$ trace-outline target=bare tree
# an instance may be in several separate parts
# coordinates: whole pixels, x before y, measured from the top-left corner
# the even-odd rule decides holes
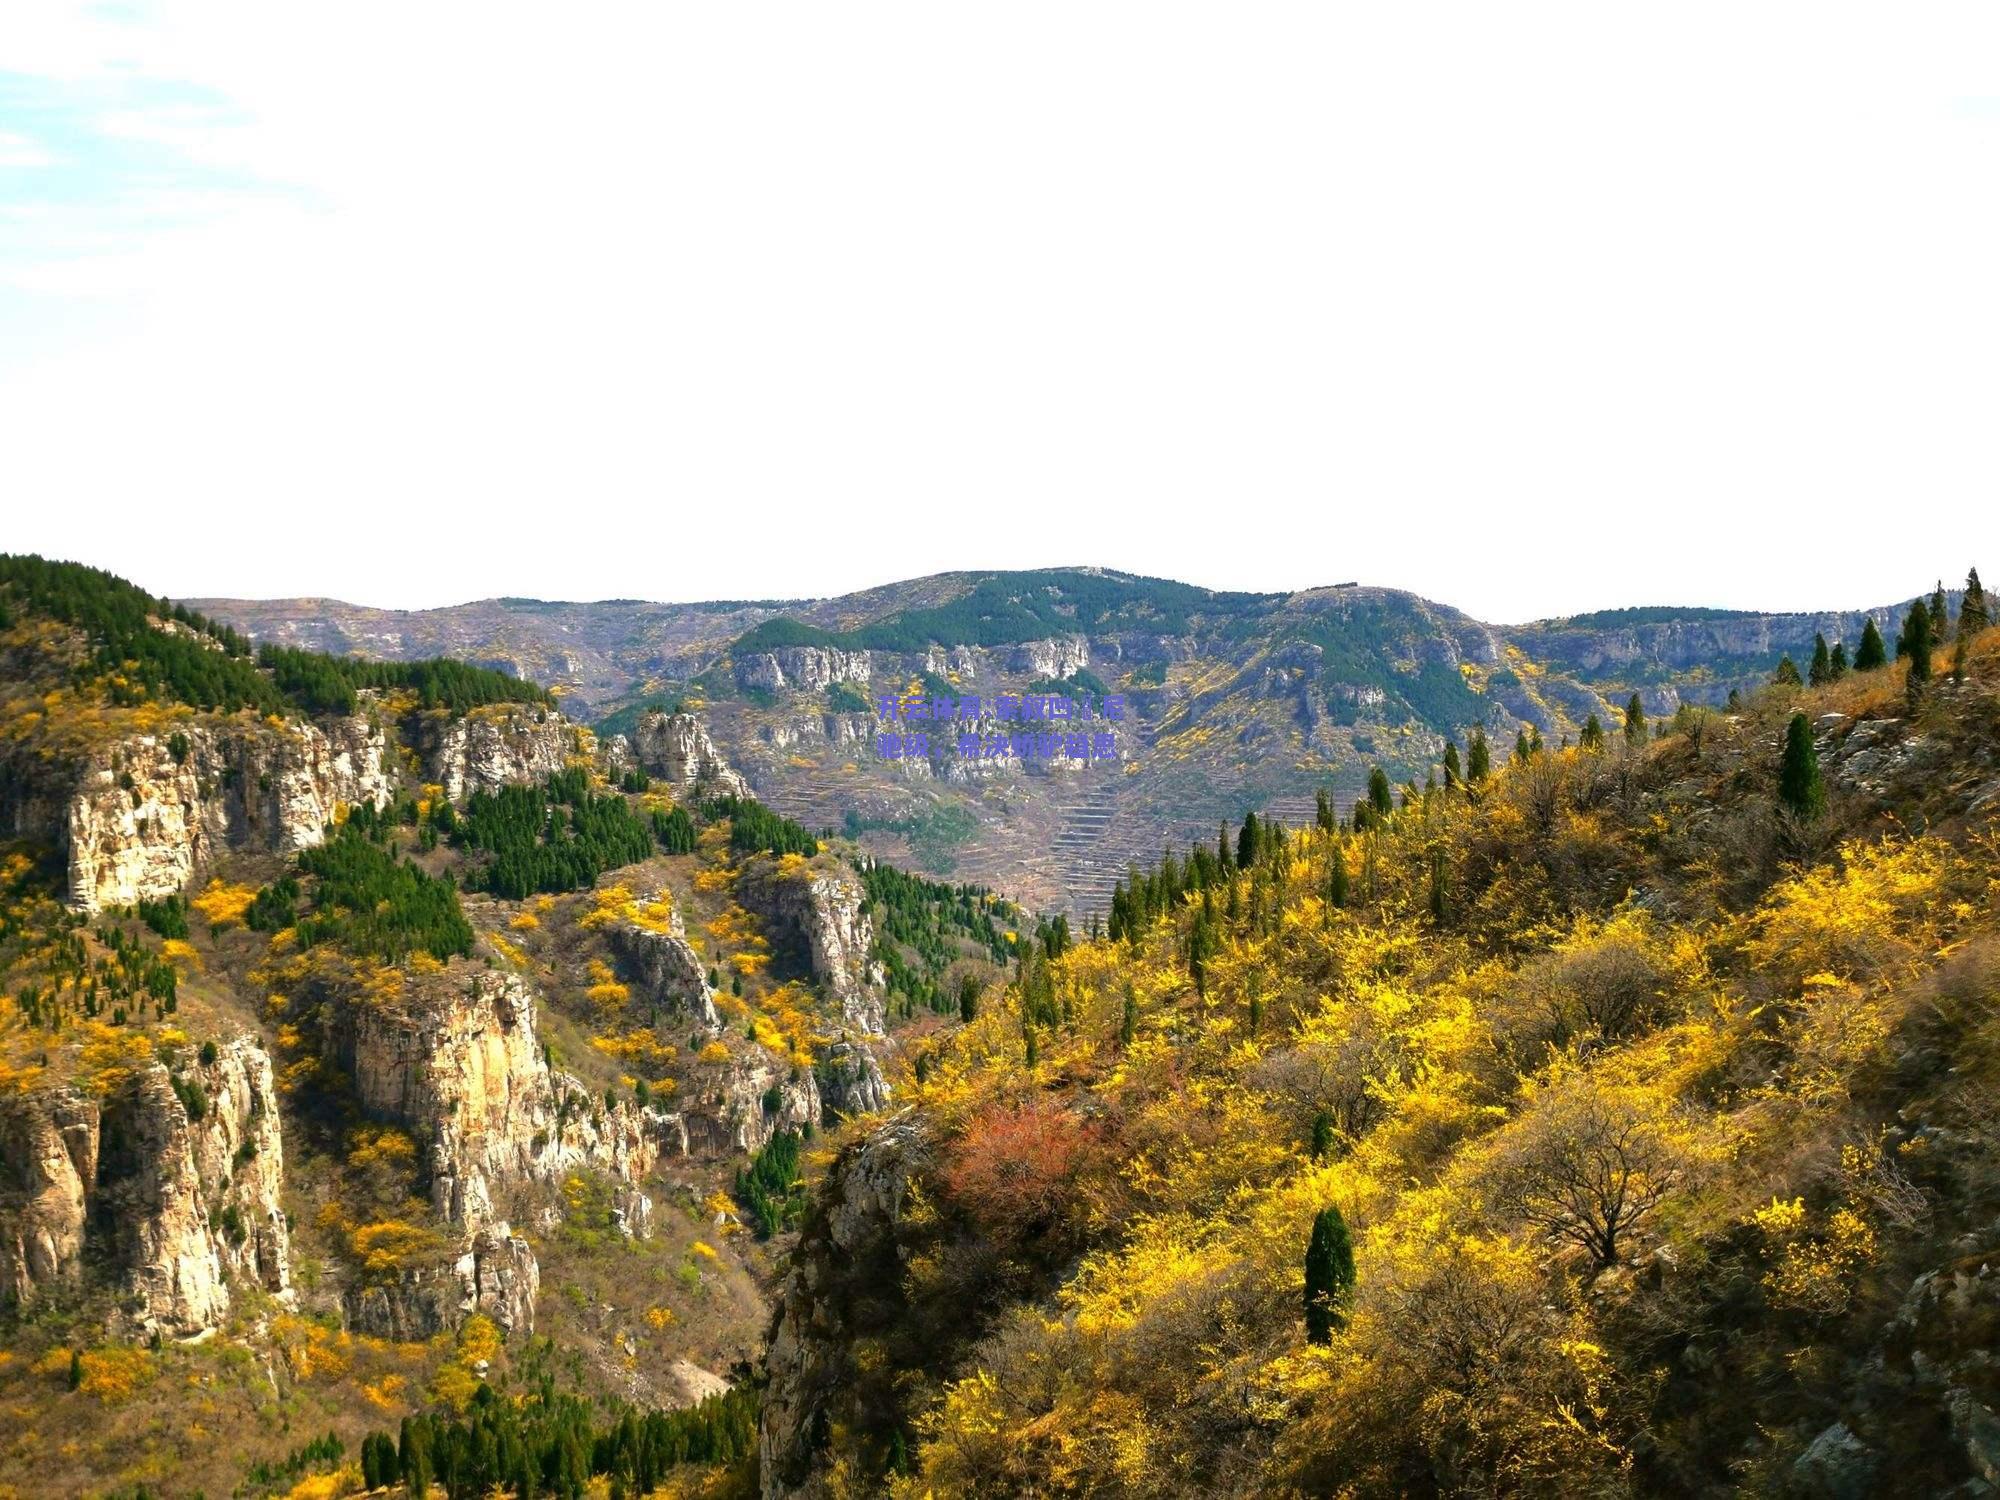
[[[1668,1113],[1648,1108],[1633,1094],[1610,1089],[1594,1077],[1579,1074],[1557,1085],[1509,1132],[1494,1160],[1499,1201],[1553,1240],[1585,1249],[1598,1269],[1616,1264],[1622,1239],[1684,1179],[1684,1159],[1671,1138]]]

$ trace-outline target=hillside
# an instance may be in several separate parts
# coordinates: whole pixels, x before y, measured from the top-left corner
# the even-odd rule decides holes
[[[259,639],[394,660],[444,651],[550,684],[572,712],[617,732],[645,705],[695,705],[762,799],[811,827],[845,829],[875,854],[1004,891],[1030,907],[1087,917],[1128,869],[1256,807],[1301,822],[1323,783],[1350,798],[1378,762],[1401,778],[1428,765],[1475,724],[1500,741],[1531,724],[1552,744],[1577,734],[1590,715],[1617,715],[1634,691],[1655,719],[1761,685],[1782,653],[1804,662],[1818,633],[1854,644],[1865,612],[1770,615],[1692,609],[1637,609],[1521,626],[1492,626],[1408,593],[1353,585],[1285,595],[1233,595],[1095,568],[941,575],[837,599],[679,605],[501,600],[417,613],[371,610],[324,600],[201,600],[198,607]],[[1083,696],[1125,695],[1130,710],[1111,760],[961,760],[947,743],[914,763],[876,757],[874,699],[902,693],[983,697],[1060,689]],[[1890,609],[1866,612],[1886,626]]]
[[[885,1066],[1003,968],[1020,916],[989,892],[909,877],[821,839],[755,801],[694,716],[649,715],[604,742],[562,716],[539,685],[447,659],[385,664],[249,643],[224,627],[90,568],[0,558],[0,1252],[0,1395],[16,1422],[1,1446],[0,1495],[344,1494],[416,1451],[446,1493],[484,1492],[500,1455],[526,1452],[553,1493],[606,1474],[631,1491],[681,1479],[729,1494],[751,1484],[759,1351],[801,1199],[801,1152],[817,1132],[889,1102]],[[495,1436],[492,1423],[530,1392],[541,1428]]]
[[[2000,1477],[2000,1387],[1990,1358],[2000,1149],[1991,1104],[2000,1079],[2000,631],[1963,638],[1814,686],[1782,684],[1580,746],[1456,751],[1419,786],[1377,788],[1290,831],[1252,817],[1121,884],[1101,939],[1044,931],[966,1027],[913,1050],[895,1112],[848,1128],[812,1200],[770,1354],[760,1449],[764,1496],[979,1495],[1987,1494]]]

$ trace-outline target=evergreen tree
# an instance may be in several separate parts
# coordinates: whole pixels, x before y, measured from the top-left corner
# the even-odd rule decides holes
[[[1989,608],[1976,568],[1972,568],[1968,572],[1958,620],[1958,636],[1961,640],[1986,628],[1991,622]]]
[[[958,1004],[962,1023],[968,1025],[976,1019],[981,986],[975,975],[968,973],[961,976]]]
[[[1825,812],[1826,796],[1810,725],[1803,712],[1794,714],[1789,724],[1779,779],[1779,797],[1783,806],[1802,821],[1813,821]]]
[[[1807,675],[1807,681],[1812,686],[1820,686],[1831,680],[1833,673],[1829,649],[1823,635],[1816,632],[1814,649]]]
[[[68,1375],[68,1389],[72,1391],[78,1390],[83,1382],[84,1372],[79,1350],[73,1348],[71,1352]]]
[[[1913,604],[1904,624],[1903,640],[1908,660],[1907,684],[1910,697],[1914,700],[1931,680],[1933,632],[1930,611],[1921,599]]]
[[[1872,617],[1865,620],[1862,635],[1853,663],[1854,671],[1861,672],[1875,670],[1885,665],[1887,661],[1886,645],[1875,622]]]
[[[1331,906],[1337,909],[1347,907],[1350,887],[1345,848],[1336,842],[1332,850],[1329,862],[1328,900]]]
[[[1456,742],[1448,742],[1443,759],[1444,784],[1448,789],[1457,786],[1462,781],[1461,761]]]
[[[1345,1324],[1347,1307],[1356,1275],[1350,1233],[1338,1208],[1330,1206],[1315,1215],[1305,1259],[1304,1301],[1308,1343],[1328,1345],[1334,1331]]]
[[[1513,753],[1513,759],[1516,764],[1525,764],[1532,756],[1525,728],[1518,731],[1516,742]]]
[[[1129,1047],[1135,1039],[1138,1020],[1138,1006],[1135,994],[1128,983],[1125,990],[1120,1030],[1120,1040],[1122,1045]]]
[[[1239,868],[1248,869],[1255,864],[1259,847],[1259,833],[1257,815],[1253,811],[1245,814],[1238,838],[1236,856],[1236,863]]]
[[[1475,786],[1484,782],[1490,773],[1491,755],[1489,746],[1482,728],[1475,728],[1469,746],[1466,770],[1468,783]]]
[[[1430,866],[1429,908],[1434,920],[1441,924],[1447,921],[1450,915],[1450,905],[1445,856],[1442,850],[1433,851]]]
[[[1235,869],[1226,820],[1219,827],[1217,853],[1218,864],[1226,876]]]
[[[1322,832],[1331,833],[1337,825],[1337,819],[1329,790],[1323,786],[1316,791],[1316,825]]]
[[[430,1432],[428,1420],[421,1416],[403,1418],[400,1431],[399,1466],[403,1482],[413,1500],[424,1500],[434,1473],[430,1449]]]
[[[1930,634],[1933,645],[1940,644],[1949,639],[1949,627],[1947,598],[1940,578],[1931,597],[1929,609]]]
[[[1648,727],[1639,694],[1635,691],[1629,698],[1624,717],[1624,734],[1627,745],[1635,748],[1644,744],[1648,737]]]
[[[1783,654],[1773,676],[1773,683],[1779,686],[1796,687],[1802,685],[1802,678],[1796,666],[1788,654]]]
[[[1311,1144],[1311,1156],[1317,1160],[1323,1160],[1330,1154],[1334,1141],[1334,1123],[1331,1115],[1326,1110],[1319,1110],[1312,1121]]]
[[[1393,811],[1391,784],[1386,773],[1379,765],[1371,770],[1368,785],[1368,800],[1374,812],[1384,818],[1388,817]]]
[[[1603,728],[1597,714],[1593,712],[1588,717],[1579,737],[1579,747],[1586,751],[1596,751],[1601,749],[1603,744]]]
[[[1828,681],[1836,681],[1844,677],[1849,669],[1849,663],[1844,642],[1836,642],[1832,649],[1829,661]]]

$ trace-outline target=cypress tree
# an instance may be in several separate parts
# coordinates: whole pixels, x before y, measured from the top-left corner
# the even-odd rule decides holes
[[[1258,821],[1255,812],[1251,811],[1246,814],[1238,836],[1236,856],[1236,863],[1239,868],[1247,869],[1255,864],[1259,847]]]
[[[1832,649],[1829,661],[1829,681],[1836,681],[1845,676],[1849,668],[1848,659],[1844,642],[1836,642]]]
[[[1233,871],[1234,865],[1226,820],[1219,825],[1217,859],[1221,869],[1226,875]]]
[[[1826,796],[1810,726],[1804,713],[1795,713],[1789,724],[1779,778],[1779,798],[1784,807],[1802,821],[1814,821],[1825,812]]]
[[[1329,904],[1334,908],[1344,908],[1348,903],[1350,887],[1345,848],[1336,842],[1331,852],[1328,891]]]
[[[1807,680],[1810,685],[1815,687],[1823,685],[1830,680],[1833,674],[1829,649],[1823,635],[1816,632],[1814,649],[1807,675]]]
[[[1865,620],[1861,639],[1853,663],[1854,671],[1861,672],[1875,670],[1885,665],[1887,660],[1886,648],[1881,633],[1871,616]]]
[[[1330,1206],[1315,1215],[1305,1259],[1305,1315],[1308,1343],[1328,1345],[1335,1329],[1345,1324],[1347,1305],[1356,1276],[1350,1234],[1337,1207]]]
[[[1336,827],[1337,821],[1331,796],[1328,789],[1322,785],[1316,793],[1316,825],[1323,832],[1331,833]]]
[[[1648,737],[1647,725],[1639,694],[1635,692],[1629,698],[1624,717],[1624,734],[1627,745],[1635,748],[1645,743]]]
[[[1802,685],[1802,678],[1796,666],[1788,654],[1783,654],[1773,675],[1773,684],[1780,686],[1796,687]]]
[[[1466,771],[1468,783],[1475,786],[1484,782],[1490,773],[1491,755],[1489,746],[1482,728],[1475,728],[1469,746]]]
[[[1442,850],[1433,851],[1431,860],[1429,902],[1429,907],[1432,917],[1441,924],[1448,920],[1450,913],[1450,906],[1446,875],[1446,862]]]
[[[1603,744],[1603,728],[1597,714],[1593,712],[1588,717],[1579,737],[1579,748],[1588,751],[1596,751],[1601,749]]]
[[[1986,628],[1991,622],[1989,608],[1976,568],[1972,568],[1968,572],[1958,620],[1958,636],[1961,640]]]
[[[1931,680],[1933,631],[1930,611],[1920,598],[1913,604],[1904,624],[1903,640],[1908,660],[1907,686],[1910,698],[1914,700]]]
[[[1391,814],[1393,807],[1390,781],[1386,773],[1379,765],[1371,770],[1368,786],[1369,802],[1375,813],[1385,818]]]
[[[1456,786],[1462,781],[1461,762],[1456,742],[1448,742],[1443,761],[1444,784],[1448,789]]]
[[[970,973],[961,976],[959,996],[959,1010],[962,1023],[969,1025],[977,1016],[980,986],[976,977]]]

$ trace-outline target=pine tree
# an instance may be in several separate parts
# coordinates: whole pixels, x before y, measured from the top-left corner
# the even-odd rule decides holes
[[[1858,672],[1870,671],[1883,667],[1887,661],[1886,645],[1874,620],[1871,616],[1865,620],[1861,639],[1853,663],[1854,670]]]
[[[1316,791],[1316,825],[1322,832],[1331,833],[1337,825],[1337,819],[1329,790],[1323,786]]]
[[[1312,1121],[1311,1144],[1311,1156],[1317,1160],[1323,1160],[1330,1154],[1334,1141],[1334,1125],[1332,1117],[1326,1110],[1319,1110]]]
[[[1223,821],[1219,826],[1217,852],[1218,863],[1225,876],[1235,869],[1227,823]]]
[[[1579,748],[1588,751],[1596,751],[1601,749],[1603,744],[1603,728],[1597,714],[1593,712],[1588,717],[1579,737]]]
[[[1773,675],[1773,683],[1778,686],[1795,687],[1802,685],[1802,678],[1795,664],[1788,654],[1783,654]]]
[[[1903,638],[1908,660],[1907,688],[1913,702],[1931,681],[1933,631],[1930,611],[1921,599],[1913,603],[1904,625]]]
[[[1371,770],[1368,785],[1369,802],[1375,813],[1386,819],[1393,811],[1391,784],[1386,773],[1379,765]]]
[[[1807,675],[1807,681],[1812,686],[1820,686],[1831,680],[1833,673],[1829,649],[1823,634],[1816,632],[1814,649]]]
[[[1257,815],[1253,811],[1246,814],[1238,836],[1236,856],[1236,863],[1239,868],[1248,869],[1255,864],[1259,846],[1259,832]]]
[[[1779,797],[1783,806],[1802,821],[1814,821],[1825,812],[1826,796],[1810,725],[1803,712],[1794,714],[1789,724],[1779,779]]]
[[[1513,753],[1513,759],[1516,764],[1525,764],[1531,757],[1532,753],[1530,749],[1526,729],[1518,730],[1516,742]]]
[[[1345,1324],[1347,1307],[1356,1275],[1350,1233],[1337,1207],[1330,1206],[1315,1215],[1305,1258],[1305,1315],[1308,1343],[1328,1345],[1335,1330]]]
[[[1474,728],[1469,747],[1467,761],[1467,778],[1469,784],[1476,786],[1484,782],[1490,773],[1491,753],[1483,728]]]
[[[1349,876],[1347,867],[1346,850],[1337,842],[1331,851],[1328,896],[1330,905],[1337,909],[1347,907],[1349,896]]]
[[[1445,856],[1442,850],[1433,851],[1430,868],[1429,907],[1433,919],[1441,924],[1450,918],[1450,901],[1447,881]]]
[[[1989,608],[1976,568],[1972,568],[1968,572],[1958,620],[1958,636],[1961,640],[1986,628],[1991,622]]]
[[[962,1024],[969,1025],[976,1019],[981,986],[976,976],[969,973],[961,977],[958,1001]]]
[[[1455,787],[1460,784],[1462,777],[1460,756],[1455,742],[1448,742],[1445,752],[1443,763],[1444,784],[1447,789]]]
[[[1129,1047],[1135,1039],[1138,1020],[1138,1005],[1134,993],[1128,983],[1123,998],[1123,1007],[1120,1030],[1121,1045]]]
[[[1931,598],[1929,607],[1930,635],[1933,644],[1941,644],[1949,638],[1949,628],[1947,598],[1940,579]]]
[[[1829,681],[1837,681],[1844,677],[1849,669],[1849,663],[1844,642],[1835,642],[1829,660]]]
[[[1624,717],[1624,734],[1627,745],[1635,748],[1644,744],[1648,737],[1647,723],[1639,695],[1635,691],[1629,698]]]

